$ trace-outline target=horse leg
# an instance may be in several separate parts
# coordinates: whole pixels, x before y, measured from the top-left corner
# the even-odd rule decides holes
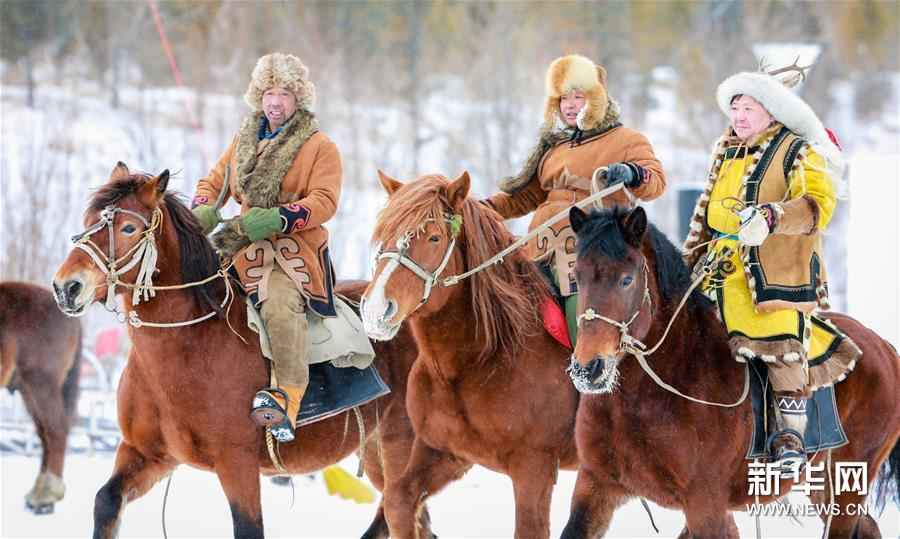
[[[135,448],[123,440],[117,450],[113,474],[97,493],[94,508],[94,527],[93,538],[98,539],[112,538],[117,535],[121,514],[126,504],[145,494],[149,489],[174,468],[177,463],[169,458],[163,459],[146,457]]]
[[[451,454],[433,449],[417,438],[414,442],[408,465],[400,478],[387,484],[384,499],[385,514],[389,527],[391,537],[397,539],[415,539],[424,535],[426,530],[419,530],[419,522],[428,516],[423,514],[425,509],[424,502],[427,497],[436,493],[449,483],[462,477],[472,464],[458,458]]]
[[[587,539],[595,537],[602,537],[606,532],[612,519],[615,509],[627,500],[628,493],[618,484],[603,480],[582,464],[578,472],[576,483],[570,508],[570,517],[561,535],[562,539]]]
[[[42,455],[40,472],[33,488],[26,496],[26,506],[36,514],[48,514],[53,512],[55,502],[62,500],[65,493],[65,487],[62,476],[69,425],[69,420],[65,413],[61,392],[51,385],[43,384],[29,384],[28,388],[23,388],[22,394],[25,405],[34,422],[42,447]]]
[[[264,538],[261,505],[261,499],[258,458],[253,451],[243,451],[220,456],[217,460],[220,464],[216,466],[215,470],[229,503],[232,515],[234,534],[235,538]]]
[[[682,536],[694,539],[739,539],[740,536],[732,513],[725,507],[710,507],[710,497],[704,497],[703,499],[689,500],[684,512],[687,521],[685,528],[682,532]],[[686,531],[690,535],[685,535]]]
[[[388,482],[394,483],[401,476],[409,461],[415,435],[402,400],[393,403],[386,409],[377,433],[373,438],[376,443],[370,443],[366,455],[366,473],[375,486],[383,493]],[[386,539],[390,534],[384,512],[384,494],[378,510],[370,528],[363,534],[362,539]],[[421,535],[425,537],[435,537],[430,526],[430,516],[426,506],[417,513],[417,525]]]
[[[530,451],[515,454],[509,463],[509,474],[513,482],[516,509],[515,538],[535,537],[546,538],[550,536],[549,510],[552,492],[557,476],[559,461],[555,455]]]
[[[820,517],[829,530],[827,537],[831,539],[881,539],[882,536],[874,519],[860,510],[866,504],[866,496],[851,492],[844,492],[834,497],[834,502],[838,507],[837,511],[832,515],[830,523],[828,521],[828,512],[821,512]],[[831,503],[830,486],[826,484],[824,491],[815,491],[810,494],[810,499],[813,504],[825,506]]]

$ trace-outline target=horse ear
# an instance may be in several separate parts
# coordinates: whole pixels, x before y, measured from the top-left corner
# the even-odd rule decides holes
[[[403,186],[403,183],[385,174],[382,170],[378,169],[377,171],[379,178],[381,184],[389,196],[393,195],[393,194]]]
[[[157,192],[160,196],[164,194],[167,189],[167,185],[170,177],[170,173],[168,169],[166,169],[156,178],[157,184],[156,188]]]
[[[647,218],[645,210],[641,207],[637,207],[623,216],[620,222],[624,239],[628,243],[634,247],[639,248],[647,227]]]
[[[456,211],[460,210],[469,192],[471,181],[468,171],[464,171],[458,178],[450,183],[447,189],[448,200],[451,207]]]
[[[163,198],[165,193],[170,175],[167,168],[159,176],[148,179],[141,185],[137,192],[137,196],[143,205],[151,209],[155,209]]]
[[[116,165],[112,171],[110,175],[110,181],[113,181],[125,179],[130,176],[130,172],[127,166],[123,162],[119,161]]]
[[[573,230],[577,234],[581,230],[584,224],[588,218],[587,214],[582,210],[576,206],[572,206],[569,212],[569,216],[570,224]]]

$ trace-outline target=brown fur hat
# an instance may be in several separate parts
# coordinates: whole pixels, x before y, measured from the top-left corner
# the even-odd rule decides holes
[[[250,82],[244,97],[245,102],[255,111],[262,111],[262,96],[265,91],[274,87],[281,87],[289,90],[296,96],[298,108],[311,109],[315,101],[315,87],[308,77],[309,71],[299,58],[293,55],[275,52],[261,57],[258,61],[252,73]]]
[[[609,99],[606,89],[606,71],[602,66],[596,65],[589,59],[583,56],[574,54],[558,58],[551,63],[546,74],[546,102],[544,114],[545,128],[551,128],[556,125],[557,120],[560,116],[559,112],[560,98],[569,92],[575,90],[584,91],[587,103],[578,118],[578,126],[581,130],[586,131],[597,127],[603,119],[608,107]]]

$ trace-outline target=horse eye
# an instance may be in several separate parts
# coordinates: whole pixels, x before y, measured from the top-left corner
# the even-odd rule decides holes
[[[629,286],[633,281],[633,277],[629,275],[626,275],[622,280],[622,286],[625,287]]]
[[[120,230],[124,233],[129,235],[135,232],[136,228],[131,224],[127,224]]]
[[[440,237],[439,235],[433,235],[429,237],[429,241],[434,243],[439,242],[441,238]]]

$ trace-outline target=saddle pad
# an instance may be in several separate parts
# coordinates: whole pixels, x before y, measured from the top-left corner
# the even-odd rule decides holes
[[[310,364],[310,381],[301,403],[301,407],[297,418],[297,426],[307,425],[339,414],[356,406],[360,406],[389,393],[390,389],[380,376],[375,367],[371,365],[365,369],[349,368],[337,368],[329,362]]]
[[[807,427],[804,438],[804,444],[807,453],[840,447],[849,443],[838,414],[833,385],[815,391],[807,405]],[[746,457],[750,460],[767,456],[766,448],[767,432],[765,426],[764,410],[767,402],[764,398],[763,388],[768,386],[768,368],[763,361],[756,359],[750,363],[750,389],[753,413],[753,433]],[[769,422],[774,419],[770,415]]]

